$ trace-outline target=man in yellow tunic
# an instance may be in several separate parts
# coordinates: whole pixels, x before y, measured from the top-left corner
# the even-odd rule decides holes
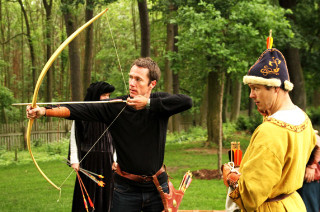
[[[302,186],[304,177],[305,168],[311,153],[316,143],[316,137],[311,123],[308,117],[302,110],[292,103],[288,92],[293,89],[293,85],[290,81],[285,58],[279,50],[271,48],[263,52],[259,59],[250,69],[247,74],[243,79],[244,83],[249,85],[251,91],[250,96],[256,104],[258,110],[264,117],[264,121],[254,132],[239,169],[240,174],[232,172],[229,174],[223,173],[229,180],[234,181],[232,185],[235,190],[228,195],[240,207],[242,211],[266,211],[279,212],[284,211],[301,212],[306,211],[305,205],[296,190]]]

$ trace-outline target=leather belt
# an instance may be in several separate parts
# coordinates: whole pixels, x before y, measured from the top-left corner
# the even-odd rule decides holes
[[[137,182],[149,182],[153,181],[153,176],[139,175],[132,174],[125,172],[120,169],[119,164],[116,169],[116,173],[121,176],[130,180]],[[166,171],[164,164],[156,173],[154,176],[158,177],[161,174]]]
[[[292,194],[293,194],[293,192],[289,194],[281,194],[273,198],[270,198],[265,201],[266,202],[272,202],[279,201],[284,199]]]

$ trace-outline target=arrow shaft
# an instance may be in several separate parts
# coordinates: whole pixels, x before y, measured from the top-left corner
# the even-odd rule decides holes
[[[36,105],[53,105],[70,104],[94,104],[111,103],[125,103],[128,101],[119,99],[120,100],[103,101],[79,101],[63,102],[50,102],[36,103]],[[25,106],[33,104],[31,103],[15,103],[11,105],[14,106]]]

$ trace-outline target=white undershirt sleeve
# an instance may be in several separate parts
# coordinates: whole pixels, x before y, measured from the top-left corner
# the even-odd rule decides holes
[[[71,164],[78,163],[79,163],[78,154],[78,149],[76,144],[75,131],[75,121],[73,121],[71,129],[70,140],[70,162]]]

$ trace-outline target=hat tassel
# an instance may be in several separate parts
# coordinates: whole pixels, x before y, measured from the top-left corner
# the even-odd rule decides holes
[[[267,44],[267,49],[271,49],[273,44],[272,30],[270,30],[269,37],[267,37],[267,43],[266,46]]]

